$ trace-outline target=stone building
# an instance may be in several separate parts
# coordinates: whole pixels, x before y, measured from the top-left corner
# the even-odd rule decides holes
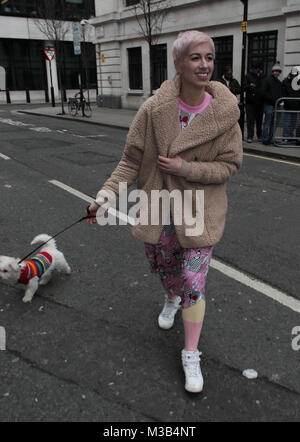
[[[1,77],[0,88],[8,90],[11,103],[31,101],[31,102],[42,102],[49,98],[51,84],[53,84],[56,100],[60,98],[57,67],[55,57],[50,63],[47,59],[43,50],[47,48],[53,48],[54,42],[49,40],[37,25],[37,20],[43,22],[39,7],[42,2],[38,0],[0,0],[0,74],[5,76],[5,87]],[[90,96],[96,97],[96,71],[95,48],[93,38],[95,29],[89,25],[85,25],[85,41],[80,44],[85,56],[85,65],[83,69],[82,56],[74,54],[72,24],[75,19],[78,23],[82,19],[88,19],[95,14],[94,0],[56,0],[60,19],[65,11],[66,15],[63,22],[69,23],[69,31],[61,43],[63,48],[63,85],[67,95],[73,95],[79,88],[78,80],[80,71],[84,86],[86,85],[85,77],[87,72],[90,87],[94,89]],[[0,95],[0,103],[7,103],[6,91],[1,90]]]
[[[96,0],[96,17],[91,21],[95,28],[97,61],[97,76],[100,105],[137,109],[150,93],[150,68],[147,42],[142,38],[134,12],[135,6],[140,0]],[[239,0],[162,0],[157,2],[166,7],[168,12],[158,40],[155,45],[153,69],[154,87],[158,87],[165,79],[173,77],[175,73],[172,57],[172,44],[178,33],[183,30],[196,29],[206,32],[213,37],[216,47],[216,61],[215,76],[219,76],[226,65],[231,65],[235,76],[239,81],[241,76],[242,38],[243,3]],[[284,69],[282,77],[288,73],[292,66],[300,64],[300,0],[248,0],[248,19],[247,64],[249,68],[253,62],[259,62],[263,71],[269,74],[273,64],[278,60]]]

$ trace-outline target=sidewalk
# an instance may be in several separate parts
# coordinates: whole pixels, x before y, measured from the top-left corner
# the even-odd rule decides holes
[[[92,115],[90,118],[78,116],[73,117],[68,114],[64,115],[60,115],[61,109],[58,104],[55,108],[51,107],[38,107],[34,109],[26,110],[20,110],[22,113],[66,119],[80,121],[87,123],[102,125],[124,129],[128,129],[136,113],[136,110],[121,109],[101,108],[93,104],[92,111]],[[244,140],[243,144],[245,152],[256,154],[269,156],[300,162],[300,145],[298,148],[290,147],[278,147],[271,144],[267,146],[257,142],[248,143]],[[65,106],[66,111],[67,113],[67,106]]]

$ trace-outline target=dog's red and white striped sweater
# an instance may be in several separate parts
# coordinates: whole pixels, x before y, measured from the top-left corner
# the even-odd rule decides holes
[[[49,268],[52,262],[52,257],[49,253],[45,252],[40,252],[29,260],[24,262],[24,266],[22,268],[20,277],[18,282],[27,285],[32,278],[36,277],[40,278]]]

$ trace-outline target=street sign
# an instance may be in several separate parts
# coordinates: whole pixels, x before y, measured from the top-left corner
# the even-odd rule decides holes
[[[52,48],[48,48],[43,50],[46,56],[50,63],[54,58],[55,56],[55,50]]]
[[[6,72],[4,67],[0,66],[0,90],[6,90]]]
[[[81,33],[80,24],[78,23],[73,23],[72,26],[73,36],[74,54],[77,55],[81,55]]]

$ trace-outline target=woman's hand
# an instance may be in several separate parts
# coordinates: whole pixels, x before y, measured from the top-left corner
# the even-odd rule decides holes
[[[91,218],[88,218],[87,221],[89,224],[93,224],[97,222],[96,217],[97,212],[100,206],[96,203],[94,202],[92,202],[88,209],[89,210],[89,214],[87,210],[85,212],[86,217],[87,216],[91,216]]]
[[[169,158],[159,155],[158,158],[157,163],[160,170],[164,173],[170,174],[172,175],[176,175],[178,174],[180,170],[182,165],[182,161],[181,157],[177,155],[173,158]]]

